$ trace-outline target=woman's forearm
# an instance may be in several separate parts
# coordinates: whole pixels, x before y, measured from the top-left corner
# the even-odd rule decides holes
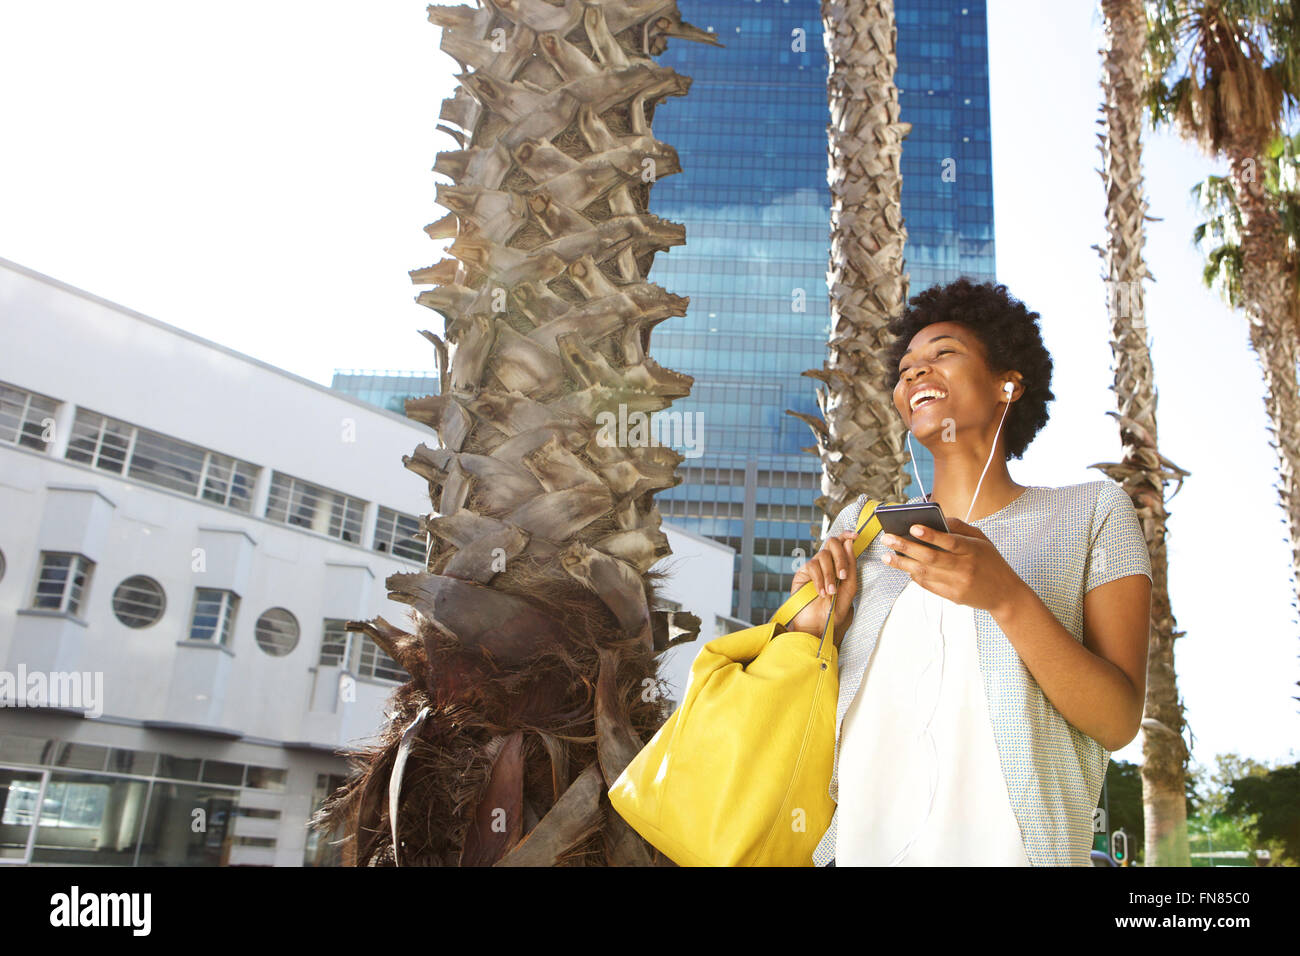
[[[1069,723],[1111,751],[1119,749],[1131,741],[1141,717],[1143,702],[1140,694],[1120,668],[1091,652],[1071,635],[1027,584],[1021,581],[1021,587],[1014,590],[1002,604],[988,610],[1048,699]]]

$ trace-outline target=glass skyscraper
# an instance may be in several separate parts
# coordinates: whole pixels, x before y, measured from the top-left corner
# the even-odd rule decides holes
[[[824,363],[829,322],[826,272],[829,250],[826,66],[819,0],[677,0],[684,20],[717,34],[724,47],[673,41],[659,60],[693,79],[688,96],[663,101],[654,114],[654,134],[677,149],[684,171],[653,185],[650,211],[686,227],[687,244],[657,256],[649,279],[673,293],[690,297],[689,314],[656,327],[650,349],[657,363],[696,377],[692,393],[671,408],[703,423],[701,453],[682,462],[683,484],[656,497],[666,520],[729,544],[737,550],[733,614],[745,620],[763,620],[788,596],[795,558],[813,547],[821,462],[802,448],[814,444],[810,430],[785,409],[815,414],[814,381],[800,374]],[[901,118],[913,126],[902,147],[902,208],[909,234],[905,253],[911,294],[965,274],[977,282],[995,277],[985,0],[895,0]],[[923,478],[933,468],[924,449],[915,442]]]
[[[371,370],[339,369],[334,372],[331,388],[401,415],[405,415],[405,399],[440,394],[437,372],[394,370]]]
[[[814,381],[801,374],[825,361],[829,318],[826,272],[829,250],[826,64],[819,0],[677,0],[684,19],[717,34],[724,47],[674,41],[658,60],[693,78],[689,94],[657,105],[653,122],[655,136],[676,148],[684,170],[653,185],[650,211],[686,227],[687,244],[657,255],[648,279],[690,300],[688,316],[665,321],[652,333],[651,356],[661,365],[696,377],[691,395],[668,410],[702,424],[702,430],[660,428],[659,436],[689,437],[682,484],[657,495],[660,510],[671,523],[724,542],[737,549],[733,615],[746,620],[764,620],[788,595],[795,559],[813,548],[821,468],[819,458],[802,450],[814,442],[809,428],[784,410],[815,414]],[[895,0],[901,118],[913,126],[902,147],[902,209],[909,235],[905,251],[911,294],[966,274],[977,282],[995,278],[985,0]],[[403,415],[405,397],[438,394],[436,373],[339,371],[331,386]],[[929,487],[933,466],[925,449],[914,441],[921,476]]]

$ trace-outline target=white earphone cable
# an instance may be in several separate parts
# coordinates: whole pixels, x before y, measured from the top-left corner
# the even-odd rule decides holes
[[[921,490],[922,494],[922,499],[928,501],[928,496],[916,465],[916,457],[910,441],[912,431],[908,429],[906,436],[910,460],[918,486]]]
[[[1009,396],[1006,404],[993,440],[992,446],[984,468],[979,479],[966,516],[963,522],[968,523],[985,476],[991,464],[992,458],[997,446],[997,440],[1011,403]],[[1006,389],[1009,395],[1013,388]],[[1007,383],[1008,387],[1013,383]]]
[[[905,858],[923,831],[933,811],[938,791],[939,760],[937,744],[930,728],[941,700],[946,657],[946,641],[943,622],[943,603],[939,603],[939,685],[930,715],[917,738],[924,736],[929,742],[932,754],[930,794],[926,814],[911,837],[886,865],[895,867]],[[968,524],[983,480],[989,468],[997,446],[997,441],[1011,403],[1010,396],[1014,389],[1013,383],[1007,383],[1008,399],[993,440],[992,447],[973,496],[965,520]],[[929,500],[917,469],[911,445],[909,428],[907,435],[908,450],[911,456],[913,469],[924,500]],[[933,632],[928,603],[923,597],[922,604],[928,631]],[[934,665],[932,660],[925,670]],[[921,689],[918,682],[917,693]]]

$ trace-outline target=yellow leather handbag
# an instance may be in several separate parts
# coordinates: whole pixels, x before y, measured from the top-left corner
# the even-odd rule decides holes
[[[833,639],[833,603],[823,635],[795,632],[776,633],[818,596],[815,584],[809,581],[783,604],[768,623],[716,638],[703,647],[693,662],[682,703],[608,789],[611,805],[640,835],[681,866],[812,866],[812,853],[831,822],[835,804],[828,792],[834,757],[838,687],[838,652]],[[874,513],[878,502],[869,500],[861,510],[853,552],[856,559],[881,530]]]

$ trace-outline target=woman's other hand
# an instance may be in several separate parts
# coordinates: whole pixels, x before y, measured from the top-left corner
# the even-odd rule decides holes
[[[856,531],[846,531],[827,540],[826,545],[795,573],[791,593],[797,593],[809,580],[817,586],[818,596],[796,615],[785,628],[789,630],[822,635],[834,595],[835,599],[835,642],[838,647],[847,622],[852,615],[858,580],[853,544],[858,535]]]

